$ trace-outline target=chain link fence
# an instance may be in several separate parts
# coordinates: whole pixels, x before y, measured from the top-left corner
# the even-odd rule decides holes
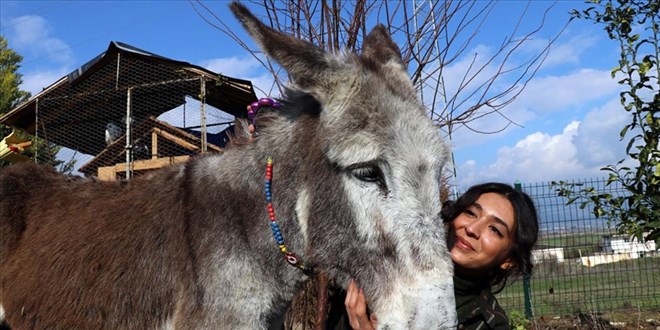
[[[52,164],[61,171],[86,176],[96,176],[103,180],[113,180],[132,177],[174,162],[183,161],[196,154],[208,152],[223,152],[235,117],[245,117],[246,105],[257,100],[250,82],[223,76],[200,67],[162,57],[122,43],[112,42],[107,51],[47,88],[2,118],[2,123],[18,128],[34,136],[31,151],[36,162]]]
[[[534,316],[605,312],[622,309],[635,310],[657,310],[660,306],[660,254],[656,249],[654,242],[644,242],[632,237],[618,233],[616,229],[616,219],[595,218],[588,206],[581,210],[578,203],[566,205],[567,199],[558,195],[551,183],[524,183],[519,187],[535,201],[540,218],[540,237],[534,254],[535,270],[528,283],[529,305]],[[525,281],[519,279],[499,294],[498,299],[506,310],[525,311]],[[607,186],[605,178],[572,181],[614,195],[626,194],[624,190],[614,183]]]

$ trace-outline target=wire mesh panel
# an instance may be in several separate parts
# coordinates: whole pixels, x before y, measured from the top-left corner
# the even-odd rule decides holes
[[[99,177],[108,180],[131,177],[175,162],[184,161],[194,154],[209,152],[223,152],[235,116],[211,104],[232,104],[234,112],[249,103],[254,95],[251,86],[241,95],[246,102],[237,106],[223,88],[228,82],[224,78],[193,67],[183,68],[179,62],[127,52],[118,52],[90,61],[90,67],[68,76],[66,83],[54,84],[51,90],[41,94],[35,101],[35,123],[34,134],[39,142],[35,147],[38,161],[55,165],[60,171]]]
[[[653,242],[641,242],[626,235],[619,235],[615,229],[616,219],[595,218],[588,206],[581,210],[578,203],[566,205],[566,198],[558,196],[553,186],[547,182],[539,184],[523,184],[522,188],[534,201],[540,216],[540,237],[534,254],[535,268],[530,281],[531,304],[535,315],[555,315],[570,314],[578,312],[587,313],[608,311],[620,309],[654,309],[660,307],[660,257]],[[499,295],[498,299],[506,309],[524,309],[523,282],[520,280],[507,288]],[[616,196],[626,193],[622,188],[612,184],[606,187],[604,178],[599,180],[581,180],[576,182]]]

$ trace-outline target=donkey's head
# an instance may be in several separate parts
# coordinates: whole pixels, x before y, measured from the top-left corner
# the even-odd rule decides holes
[[[305,259],[325,271],[340,284],[347,285],[349,278],[354,278],[365,291],[370,308],[378,315],[380,328],[434,329],[455,326],[455,310],[452,279],[452,264],[446,248],[445,236],[440,217],[439,185],[442,167],[447,161],[448,151],[417,97],[398,48],[382,25],[377,26],[364,40],[361,54],[330,54],[311,44],[267,27],[240,4],[232,3],[232,10],[263,50],[286,69],[292,82],[291,89],[313,101],[312,121],[305,121],[315,131],[313,135],[318,152],[304,151],[310,157],[320,154],[314,166],[327,168],[324,175],[312,176],[298,188],[296,211],[305,245]]]

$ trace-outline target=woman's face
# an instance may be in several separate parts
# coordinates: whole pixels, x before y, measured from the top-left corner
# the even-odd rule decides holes
[[[451,257],[456,267],[456,271],[465,275],[478,276],[496,267],[507,269],[511,264],[509,256],[513,244],[515,225],[514,212],[511,202],[505,197],[496,193],[484,193],[471,205],[458,215],[450,225],[449,245]]]

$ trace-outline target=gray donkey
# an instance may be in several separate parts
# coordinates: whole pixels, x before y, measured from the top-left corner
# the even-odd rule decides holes
[[[338,283],[346,286],[351,277],[363,288],[371,308],[378,316],[380,329],[435,329],[456,328],[451,262],[440,217],[439,180],[449,153],[417,98],[398,49],[381,24],[366,36],[361,54],[329,54],[311,44],[266,27],[241,5],[233,2],[232,11],[264,51],[287,70],[292,83],[282,100],[282,109],[259,114],[257,118],[258,134],[251,143],[235,143],[224,154],[203,156],[124,182],[105,182],[61,175],[49,168],[32,165],[14,165],[0,171],[0,300],[8,325],[17,329],[265,329],[271,317],[283,312],[311,269],[321,270]],[[272,158],[272,171],[266,172],[268,158]]]

